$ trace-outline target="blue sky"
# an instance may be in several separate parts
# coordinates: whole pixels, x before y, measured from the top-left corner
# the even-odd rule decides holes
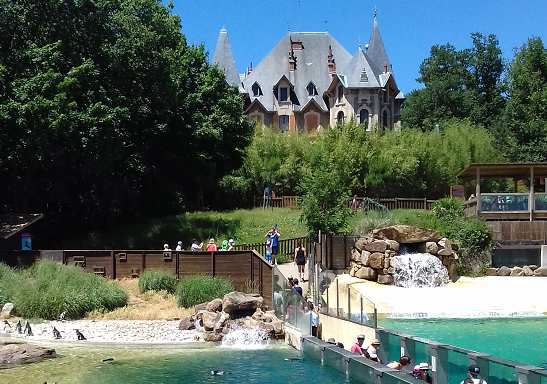
[[[399,88],[406,93],[420,86],[416,81],[419,65],[428,56],[431,45],[450,42],[459,49],[471,46],[469,35],[473,31],[496,34],[506,60],[510,60],[516,47],[520,47],[531,36],[540,36],[546,43],[547,21],[547,0],[394,0],[390,1],[352,0],[343,1],[305,0],[175,0],[174,12],[182,18],[182,29],[190,44],[203,43],[212,56],[219,29],[224,26],[228,29],[238,69],[242,73],[251,61],[255,67],[288,30],[297,31],[328,31],[352,53],[356,50],[358,42],[367,43],[370,34],[373,9],[377,8],[380,28],[388,54],[392,63]]]

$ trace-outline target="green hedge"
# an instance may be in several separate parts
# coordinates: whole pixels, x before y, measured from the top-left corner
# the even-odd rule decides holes
[[[172,275],[162,271],[145,271],[139,278],[138,286],[141,293],[148,291],[166,291],[170,293],[175,293],[177,284],[176,278]]]
[[[188,308],[211,300],[217,298],[221,298],[226,294],[234,290],[231,282],[225,278],[219,277],[213,277],[200,275],[196,275],[184,279],[179,282],[176,293],[178,306]]]
[[[13,302],[13,294],[18,285],[19,278],[15,270],[4,264],[0,263],[0,310],[2,305],[8,302]]]
[[[93,274],[85,272],[78,267],[68,266],[53,262],[41,261],[27,269],[18,271],[8,271],[4,265],[0,270],[0,274],[9,278],[5,281],[2,277],[2,292],[7,292],[8,299],[14,303],[16,314],[25,318],[56,319],[62,312],[66,312],[66,317],[70,319],[80,318],[92,310],[109,311],[127,304],[127,294],[113,283]]]

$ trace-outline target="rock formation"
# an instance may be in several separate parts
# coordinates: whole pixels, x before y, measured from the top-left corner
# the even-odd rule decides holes
[[[247,294],[240,292],[232,292],[225,295],[223,299],[215,299],[208,303],[204,303],[196,306],[195,313],[182,319],[179,324],[179,329],[183,330],[198,329],[203,329],[202,339],[205,341],[216,342],[220,342],[227,333],[231,330],[239,327],[250,328],[258,328],[262,330],[271,338],[279,338],[284,336],[283,321],[277,318],[273,310],[269,310],[265,307],[263,298],[255,294]]]
[[[8,368],[17,365],[38,362],[48,358],[56,358],[56,353],[54,349],[46,348],[24,343],[9,343],[4,345],[0,344],[0,368]]]

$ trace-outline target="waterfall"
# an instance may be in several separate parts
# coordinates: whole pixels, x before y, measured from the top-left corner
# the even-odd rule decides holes
[[[394,269],[394,285],[401,287],[437,287],[449,283],[449,276],[446,268],[438,258],[428,253],[409,253],[393,257],[392,261]]]
[[[237,326],[230,329],[228,333],[223,337],[221,346],[224,347],[239,349],[262,349],[270,344],[270,340],[266,331],[259,328],[249,328]]]

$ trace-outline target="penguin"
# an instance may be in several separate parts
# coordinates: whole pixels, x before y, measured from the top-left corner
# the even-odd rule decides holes
[[[103,362],[110,362],[114,361],[114,358],[106,358],[101,361]]]
[[[20,334],[22,334],[22,328],[21,321],[19,320],[16,325],[16,331]]]
[[[3,321],[4,325],[4,330],[9,329],[11,330],[12,328],[11,324],[6,320]]]
[[[58,320],[60,321],[64,321],[65,319],[66,311],[64,311],[59,315]]]
[[[85,340],[87,340],[85,336],[77,329],[75,329],[76,335],[77,335],[77,339],[80,341]]]
[[[53,335],[55,339],[61,339],[62,337],[61,333],[55,328],[57,327],[53,327]]]
[[[33,336],[33,334],[29,321],[27,320],[24,331],[24,334],[28,336]]]
[[[222,370],[211,370],[211,375],[220,376],[224,375],[224,371]]]

